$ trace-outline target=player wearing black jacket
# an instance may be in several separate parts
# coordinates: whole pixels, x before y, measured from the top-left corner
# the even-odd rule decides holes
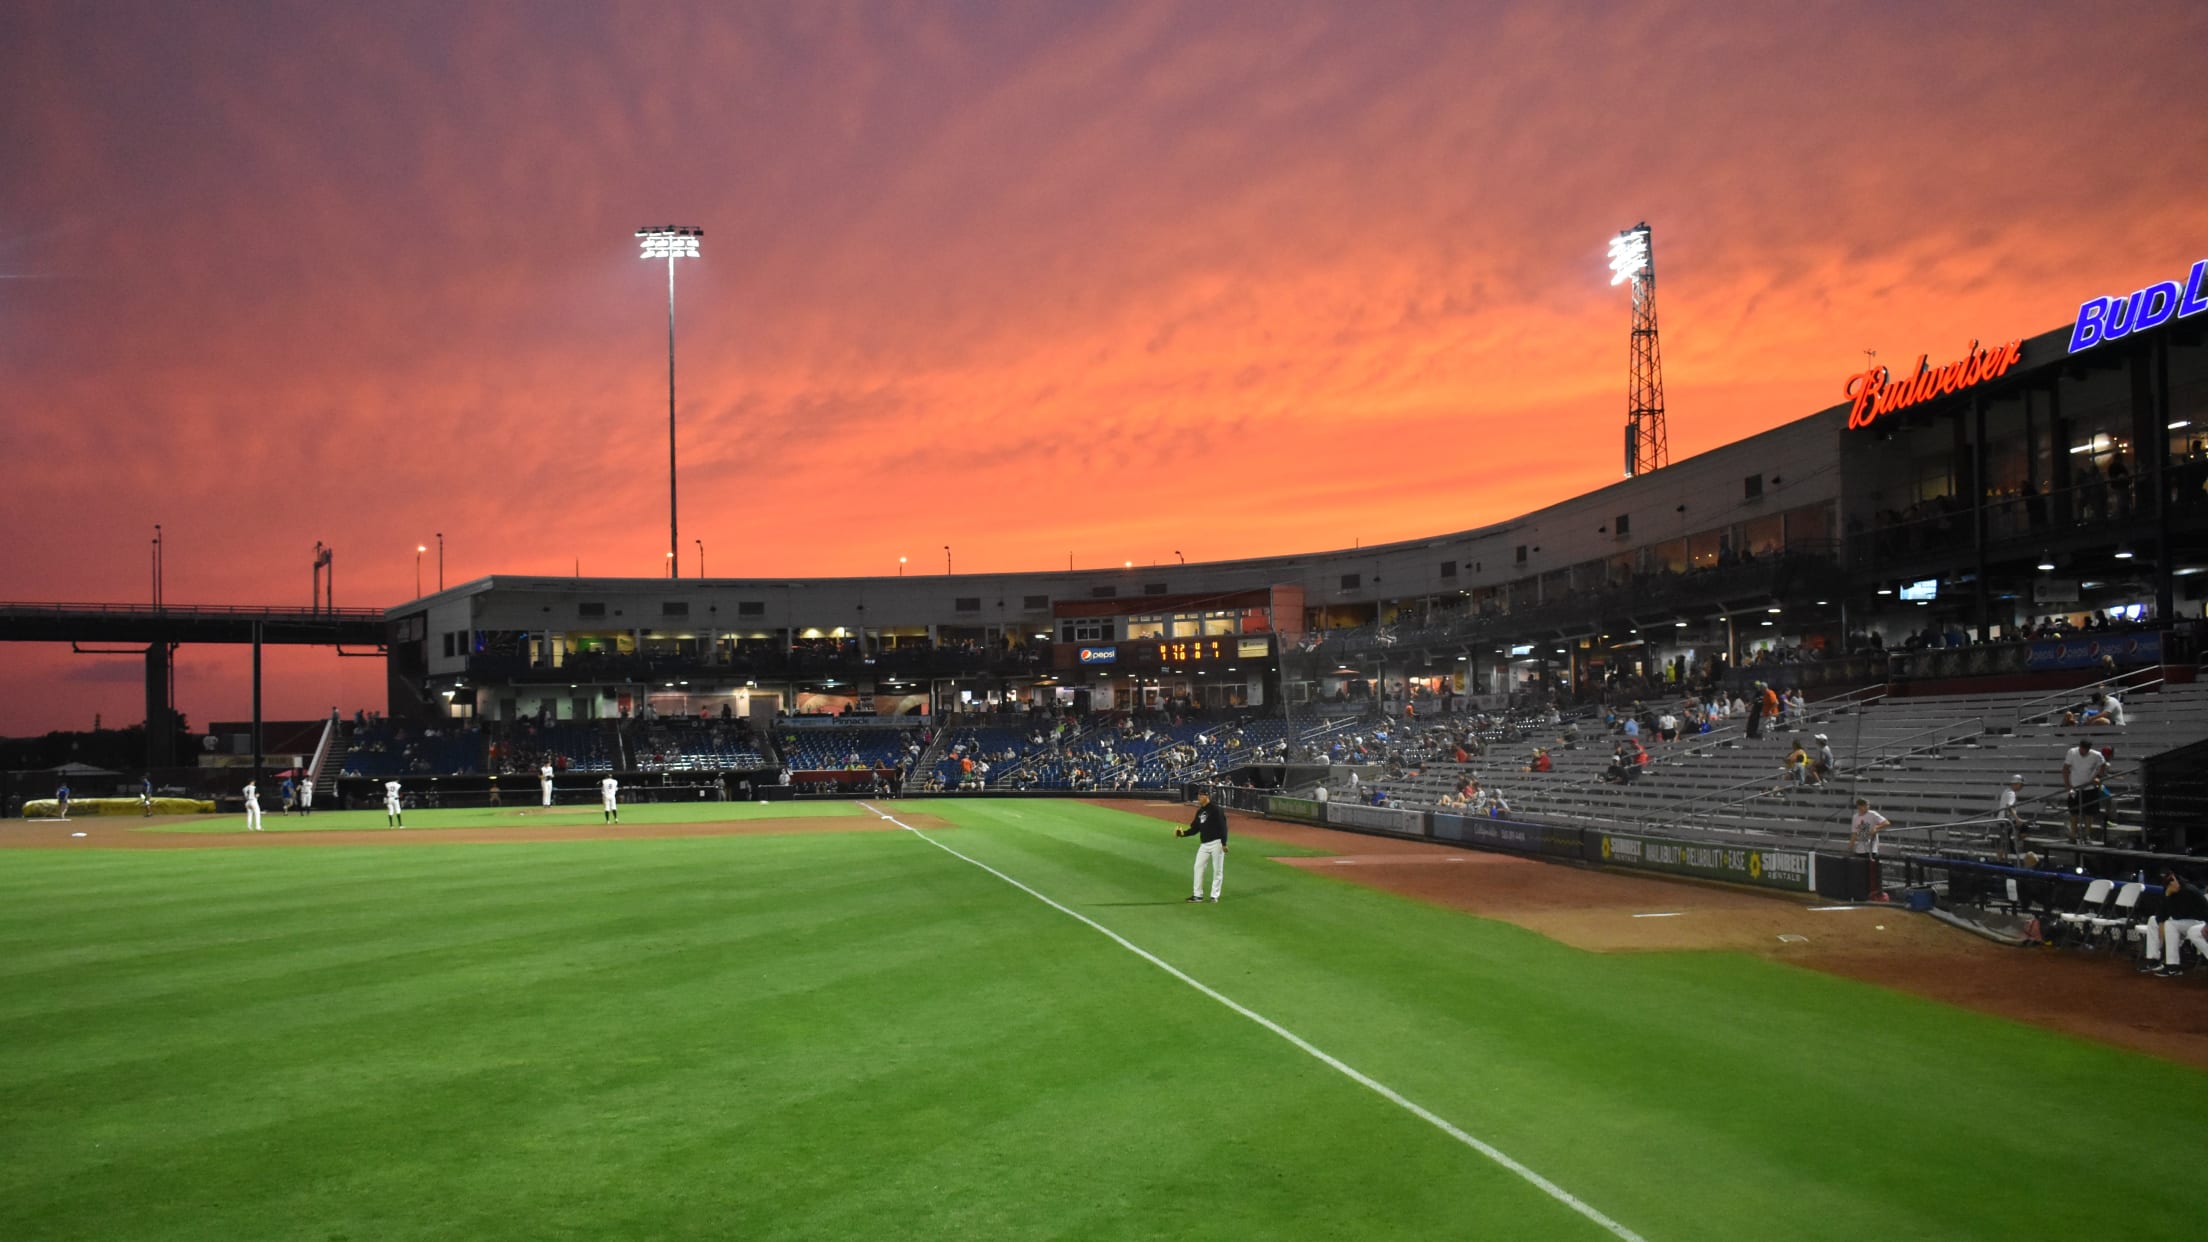
[[[1213,804],[1209,794],[1199,796],[1197,810],[1189,826],[1176,832],[1176,837],[1197,836],[1200,841],[1193,868],[1192,894],[1187,901],[1200,903],[1206,900],[1203,891],[1204,872],[1208,861],[1212,870],[1209,901],[1219,902],[1223,881],[1224,854],[1227,849],[1228,824],[1224,810]]]

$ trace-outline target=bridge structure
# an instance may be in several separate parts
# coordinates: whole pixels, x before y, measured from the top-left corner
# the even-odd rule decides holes
[[[174,656],[183,643],[252,646],[252,737],[255,773],[262,767],[262,648],[267,645],[331,647],[341,654],[383,658],[387,654],[384,610],[368,608],[249,606],[182,606],[146,604],[0,602],[0,642],[67,642],[80,654],[142,656],[145,666],[147,767],[174,765]],[[87,644],[125,644],[121,648]]]

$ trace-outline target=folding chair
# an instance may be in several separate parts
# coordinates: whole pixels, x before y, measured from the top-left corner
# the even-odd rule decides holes
[[[2091,881],[2076,910],[2059,914],[2060,924],[2068,931],[2083,939],[2089,936],[2093,920],[2103,913],[2114,889],[2114,881],[2099,877]]]
[[[2134,927],[2137,907],[2146,885],[2140,882],[2130,882],[2121,886],[2104,914],[2089,919],[2089,936],[2108,940],[2112,946],[2117,943],[2117,930]],[[2128,942],[2128,929],[2124,937]]]

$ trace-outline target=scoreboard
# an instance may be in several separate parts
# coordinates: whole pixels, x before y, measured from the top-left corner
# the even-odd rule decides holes
[[[1127,642],[1118,645],[1118,662],[1145,670],[1224,668],[1245,661],[1266,661],[1273,653],[1270,635],[1220,635],[1195,638],[1157,639]]]

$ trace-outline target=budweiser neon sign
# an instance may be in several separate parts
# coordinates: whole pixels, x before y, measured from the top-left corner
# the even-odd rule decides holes
[[[1850,429],[1868,427],[1881,416],[2000,377],[2020,361],[2022,340],[1981,348],[1974,339],[1962,360],[1936,367],[1929,365],[1928,355],[1920,355],[1911,374],[1898,380],[1889,368],[1877,365],[1848,379],[1844,392],[1852,403],[1848,423]]]

